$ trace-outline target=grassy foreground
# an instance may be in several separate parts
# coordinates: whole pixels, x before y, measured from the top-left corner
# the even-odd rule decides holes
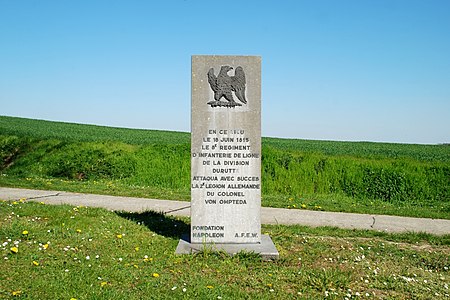
[[[381,143],[316,141],[262,138],[262,205],[274,207],[381,214],[450,219],[450,145],[409,145]],[[186,133],[116,128],[25,119],[0,116],[0,186],[21,187],[167,199],[190,200],[190,135]]]
[[[55,206],[19,201],[14,202],[0,201],[0,298],[7,299],[198,299],[361,299],[448,299],[450,280],[450,236],[434,236],[422,234],[392,234],[331,228],[310,228],[298,226],[263,226],[263,232],[270,234],[282,257],[278,261],[265,262],[255,255],[244,252],[233,257],[206,252],[196,255],[176,256],[174,252],[181,234],[189,231],[188,219],[170,217],[150,212],[142,213],[111,212],[103,209],[82,207]]]

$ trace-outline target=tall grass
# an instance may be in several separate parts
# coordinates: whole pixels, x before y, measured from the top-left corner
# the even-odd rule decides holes
[[[38,139],[56,139],[71,142],[100,142],[115,141],[133,145],[162,144],[190,144],[190,134],[185,132],[162,131],[107,127],[103,126],[79,124],[38,120],[14,117],[0,116],[0,134],[4,135],[23,136],[32,137]]]
[[[263,193],[268,194],[276,193],[289,195],[304,194],[326,194],[343,193],[348,196],[358,198],[378,199],[390,202],[447,202],[450,198],[449,190],[450,166],[444,163],[419,161],[409,158],[387,159],[369,159],[347,156],[338,156],[282,150],[271,147],[264,147],[262,159],[263,181]]]

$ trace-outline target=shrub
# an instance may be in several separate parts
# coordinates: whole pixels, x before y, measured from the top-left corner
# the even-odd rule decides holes
[[[54,177],[72,179],[117,179],[126,178],[132,175],[135,169],[136,162],[123,145],[118,144],[100,143],[76,143],[66,145],[59,150],[53,153],[49,153],[43,158],[42,163],[44,166],[44,172],[47,176]]]

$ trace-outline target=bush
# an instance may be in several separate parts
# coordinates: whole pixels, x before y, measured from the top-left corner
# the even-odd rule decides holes
[[[450,200],[450,168],[444,164],[418,161],[404,158],[388,159],[366,159],[343,156],[333,156],[317,153],[306,153],[298,151],[281,150],[270,147],[263,147],[262,164],[263,194],[279,194],[292,195],[315,194],[333,194],[340,193],[358,199],[381,200],[387,202],[411,202],[415,201],[426,203],[433,201],[440,201],[444,202]]]
[[[135,169],[136,163],[132,155],[126,149],[123,145],[106,143],[76,143],[66,145],[59,150],[52,153],[48,153],[42,160],[45,175],[52,177],[72,179],[120,179],[129,177],[134,173]]]

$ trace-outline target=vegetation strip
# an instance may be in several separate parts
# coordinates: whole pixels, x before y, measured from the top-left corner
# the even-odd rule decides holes
[[[372,143],[315,141],[263,138],[262,161],[262,206],[334,211],[399,215],[415,217],[440,218],[450,219],[450,147],[446,145],[411,145]],[[53,122],[7,117],[0,117],[0,185],[44,189],[179,200],[190,200],[190,135],[186,133],[127,129]]]

